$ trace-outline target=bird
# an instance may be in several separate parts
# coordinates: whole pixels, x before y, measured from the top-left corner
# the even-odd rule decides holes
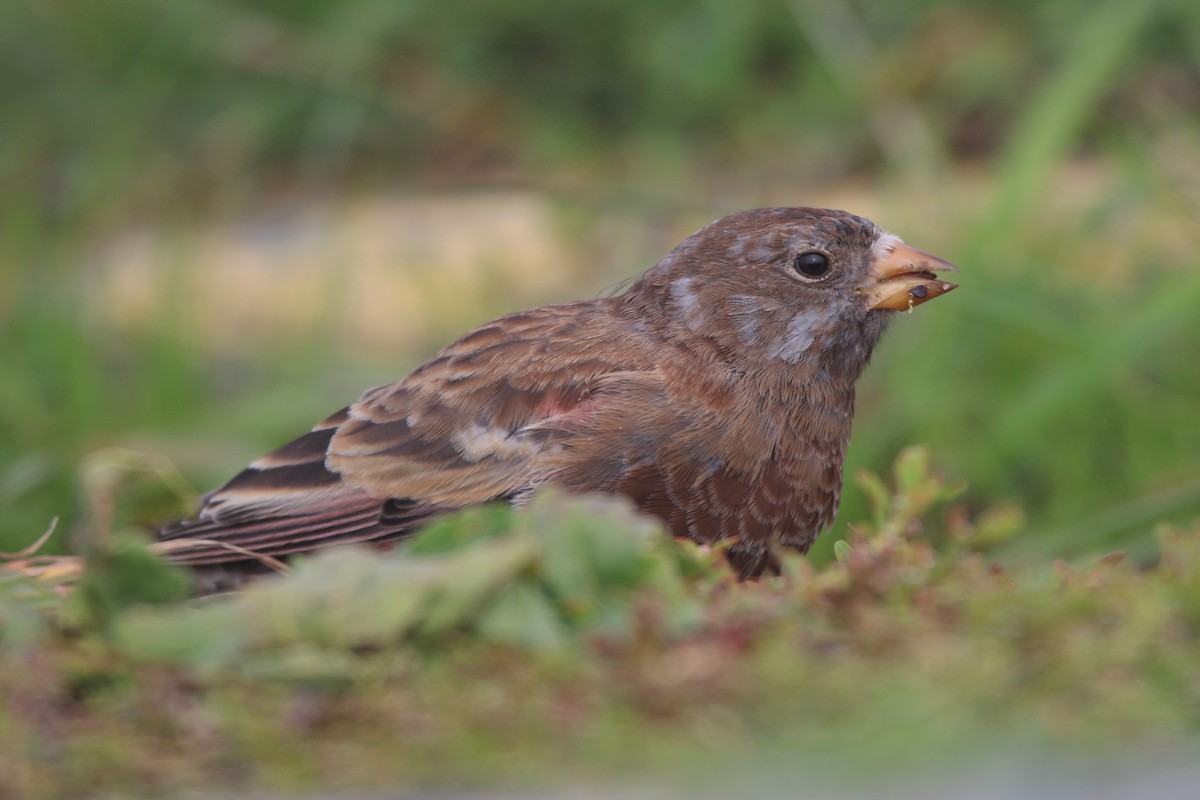
[[[201,500],[197,513],[159,529],[169,560],[217,575],[214,586],[262,569],[262,563],[358,542],[388,549],[440,514],[488,502],[522,503],[539,487],[553,484],[569,492],[622,495],[679,538],[720,547],[739,581],[780,574],[780,553],[789,548],[803,554],[836,515],[854,408],[855,385],[891,318],[957,288],[936,274],[958,269],[849,211],[779,206],[732,213],[698,230],[618,294],[512,313],[472,329],[397,382],[372,388],[298,438],[263,456]]]

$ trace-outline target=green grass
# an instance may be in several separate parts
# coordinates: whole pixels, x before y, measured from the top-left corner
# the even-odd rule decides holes
[[[307,2],[270,10],[192,0],[165,8],[126,1],[97,9],[7,4],[0,29],[13,80],[0,86],[0,184],[0,380],[0,547],[19,548],[58,514],[66,532],[87,527],[79,464],[91,451],[113,445],[157,443],[203,488],[221,479],[258,451],[290,437],[370,384],[394,379],[487,311],[383,350],[356,352],[330,320],[218,355],[186,321],[207,312],[179,287],[162,296],[155,327],[114,327],[111,309],[98,308],[91,273],[111,236],[135,224],[168,244],[152,268],[162,274],[197,269],[202,237],[237,219],[269,232],[270,219],[256,210],[273,186],[339,203],[396,181],[451,182],[467,193],[497,171],[521,175],[557,208],[579,288],[507,301],[491,314],[531,302],[591,294],[649,264],[697,221],[763,202],[819,202],[866,169],[878,176],[861,195],[879,221],[964,267],[962,290],[897,326],[865,381],[851,465],[878,467],[910,441],[930,442],[953,471],[968,478],[975,507],[1014,498],[1046,533],[1027,550],[1076,554],[1139,541],[1155,519],[1186,520],[1200,511],[1200,441],[1192,401],[1200,366],[1185,354],[1198,337],[1196,258],[1184,235],[1198,209],[1186,177],[1198,168],[1194,119],[1180,93],[1196,84],[1200,16],[1183,3],[1055,3],[1018,7],[894,5],[853,9],[836,3],[750,4],[730,18],[721,4],[596,7],[595,26],[533,3],[481,4],[464,27],[456,4],[419,10],[362,0],[332,8]],[[639,232],[594,278],[597,257],[586,255],[611,224]],[[302,200],[268,206],[286,217]]]
[[[1001,747],[1121,748],[1125,733],[1142,743],[1194,741],[1195,519],[1200,518],[1199,269],[1193,233],[1200,210],[1200,13],[1187,2],[887,3],[804,2],[592,4],[589,17],[534,1],[417,5],[380,2],[35,4],[18,0],[0,9],[0,551],[21,549],[60,517],[50,550],[90,555],[90,599],[70,602],[38,592],[1,601],[3,717],[0,786],[21,786],[23,796],[65,796],[108,787],[348,785],[351,771],[374,783],[537,778],[610,778],[625,765],[696,772],[699,761],[771,760],[802,749],[817,759],[846,750],[894,758]],[[593,295],[651,264],[691,229],[726,212],[772,203],[838,204],[862,213],[962,267],[960,290],[895,322],[862,383],[847,473],[882,472],[907,445],[928,443],[939,467],[967,484],[952,506],[927,509],[919,536],[856,538],[850,523],[880,520],[866,493],[847,487],[839,522],[782,584],[730,589],[702,559],[636,538],[625,519],[596,529],[632,546],[646,574],[595,588],[609,612],[590,616],[551,587],[536,537],[567,523],[506,516],[453,523],[467,530],[517,528],[513,572],[456,586],[507,595],[489,624],[470,607],[433,635],[384,619],[380,643],[342,640],[336,609],[413,602],[427,611],[445,586],[402,580],[403,564],[316,561],[273,591],[248,594],[231,623],[227,606],[179,606],[166,578],[148,599],[137,587],[157,573],[122,536],[187,510],[198,494],[371,386],[396,379],[472,323],[530,304]],[[495,193],[518,191],[546,213],[529,238],[556,246],[535,258],[499,242],[470,252],[478,280],[419,254],[386,264],[400,318],[418,309],[405,333],[363,337],[345,316],[359,290],[336,280],[324,288],[327,303],[293,325],[264,306],[261,323],[221,329],[223,306],[242,290],[233,274],[226,295],[195,292],[193,278],[237,261],[243,245],[301,231],[279,274],[311,268],[305,247],[324,254],[335,278],[355,274],[338,243],[423,228],[408,217],[357,227],[362,204],[403,197],[401,211],[449,203],[461,216],[439,229],[453,246],[506,230],[510,203]],[[149,241],[153,313],[131,323],[100,288],[129,241]],[[312,619],[288,632],[270,627],[301,609]],[[1124,564],[1097,564],[1100,553],[1128,550]],[[337,594],[362,578],[362,597]]]
[[[996,753],[1039,753],[1042,759],[1129,757],[1157,748],[1190,753],[1198,743],[1196,635],[1200,619],[1198,531],[1162,528],[1153,564],[1112,557],[1071,566],[1032,563],[1001,568],[989,551],[1004,539],[1029,533],[1013,516],[961,520],[948,547],[935,550],[921,534],[922,519],[962,490],[930,471],[928,451],[909,449],[898,460],[893,478],[861,477],[873,511],[824,568],[791,556],[784,577],[752,586],[733,584],[717,555],[675,544],[620,503],[542,495],[527,510],[479,509],[440,522],[395,556],[344,551],[324,554],[234,597],[186,604],[187,577],[158,563],[126,533],[92,549],[85,572],[69,596],[48,594],[46,585],[14,575],[1,580],[0,743],[0,782],[24,798],[117,792],[149,795],[203,788],[233,791],[391,786],[618,785],[665,780],[684,787],[734,781],[765,789],[775,780],[839,780],[994,759]]]

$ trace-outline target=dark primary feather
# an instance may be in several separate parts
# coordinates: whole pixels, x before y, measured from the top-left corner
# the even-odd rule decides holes
[[[870,311],[858,295],[868,277],[881,231],[866,220],[841,212],[799,208],[754,210],[719,220],[689,238],[621,295],[519,312],[475,328],[398,382],[372,389],[305,435],[261,458],[206,498],[197,516],[163,529],[161,539],[201,539],[169,554],[177,561],[205,567],[255,565],[244,550],[276,558],[347,543],[387,544],[410,533],[436,514],[490,500],[519,498],[536,486],[551,482],[573,491],[621,493],[664,522],[672,534],[702,542],[732,541],[727,557],[743,578],[778,571],[777,545],[804,551],[836,511],[857,380],[884,325],[885,314]],[[791,267],[794,255],[815,248],[828,254],[840,271],[820,286],[798,279]]]

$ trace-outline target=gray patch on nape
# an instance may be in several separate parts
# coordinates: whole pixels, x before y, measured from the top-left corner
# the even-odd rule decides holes
[[[694,277],[685,277],[674,280],[670,287],[670,296],[676,307],[678,316],[690,328],[695,329],[702,323],[702,317],[700,300],[692,288]]]
[[[782,337],[772,344],[768,352],[770,356],[779,358],[789,363],[798,363],[811,348],[818,334],[831,323],[831,315],[827,312],[811,309],[797,313],[790,321]]]

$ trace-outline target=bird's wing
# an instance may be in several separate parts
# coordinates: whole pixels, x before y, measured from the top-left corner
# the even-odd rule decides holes
[[[598,316],[585,307],[549,307],[506,317],[472,331],[398,383],[368,390],[357,402],[318,424],[307,434],[252,463],[229,482],[206,497],[198,517],[170,526],[159,534],[162,539],[191,539],[197,543],[170,553],[173,560],[194,564],[213,564],[246,559],[243,549],[270,556],[287,555],[342,543],[389,540],[405,534],[433,514],[499,498],[511,498],[550,478],[556,466],[551,456],[572,433],[585,429],[602,376],[620,371],[617,354],[629,355],[630,349],[597,332]]]
[[[327,464],[348,483],[377,496],[407,496],[438,507],[456,508],[501,497],[512,497],[553,477],[557,455],[573,436],[585,430],[604,396],[600,390],[613,374],[653,372],[653,359],[644,349],[622,341],[585,303],[572,307],[553,307],[506,317],[464,336],[402,382],[367,392],[349,411],[349,418],[338,430],[328,448]]]
[[[328,545],[375,541],[394,537],[404,516],[409,529],[435,510],[412,502],[393,510],[391,525],[380,525],[385,501],[346,483],[325,465],[327,446],[340,425],[347,421],[349,409],[343,409],[315,426],[309,433],[258,459],[224,485],[205,496],[197,516],[169,525],[159,532],[159,539],[173,541],[167,557],[176,562],[199,566],[254,560],[250,555],[277,557],[311,551]]]

